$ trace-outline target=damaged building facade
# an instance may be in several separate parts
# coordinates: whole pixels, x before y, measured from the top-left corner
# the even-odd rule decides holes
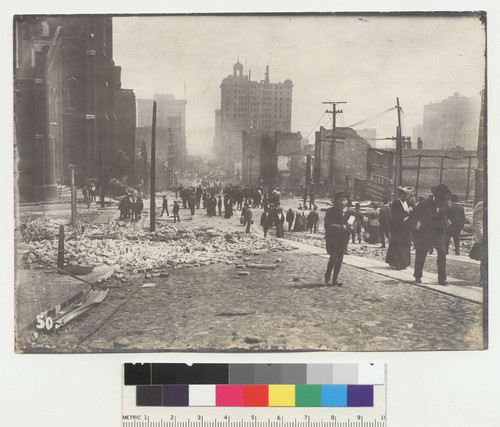
[[[313,177],[314,189],[317,194],[324,194],[343,190],[355,193],[356,182],[366,179],[367,171],[367,151],[370,146],[367,141],[358,135],[353,129],[344,127],[336,127],[332,139],[332,131],[322,128],[317,132],[314,153],[315,157],[314,164]]]
[[[159,190],[176,186],[177,177],[184,171],[187,153],[186,146],[186,100],[178,100],[171,94],[155,94],[152,99],[137,99],[137,110],[138,114],[137,125],[136,152],[139,152],[144,145],[147,153],[151,152],[152,117],[153,103],[155,100],[157,104],[156,133],[156,186]]]
[[[242,181],[243,185],[262,185],[271,188],[276,185],[281,189],[286,189],[292,186],[294,181],[300,182],[303,176],[305,180],[305,170],[303,164],[305,164],[305,157],[301,150],[302,142],[302,137],[300,132],[247,132],[243,131],[242,136]]]
[[[105,191],[110,178],[124,179],[127,175],[134,176],[134,159],[129,157],[136,149],[130,144],[135,138],[135,106],[133,91],[121,89],[120,74],[113,61],[112,18],[103,16],[16,16],[14,20],[14,110],[16,154],[16,176],[18,184],[20,202],[47,200],[57,198],[57,185],[69,185],[70,173],[68,165],[75,165],[75,177],[77,185],[94,182]],[[120,98],[118,111],[115,101]]]

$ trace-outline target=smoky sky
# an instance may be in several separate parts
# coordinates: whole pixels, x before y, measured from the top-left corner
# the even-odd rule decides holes
[[[188,152],[195,154],[211,152],[214,130],[214,110],[220,105],[220,85],[223,78],[232,73],[233,64],[238,60],[244,65],[244,75],[251,71],[251,80],[263,80],[267,64],[270,68],[270,82],[280,82],[289,79],[293,81],[292,131],[300,131],[304,137],[310,135],[316,124],[331,126],[331,115],[326,115],[324,101],[344,101],[341,114],[337,117],[337,126],[348,126],[394,107],[398,96],[403,110],[403,135],[411,136],[413,127],[423,120],[423,105],[445,99],[456,93],[470,97],[478,97],[484,85],[485,31],[478,17],[450,16],[339,16],[324,15],[262,16],[186,16],[113,17],[114,38],[113,43],[115,63],[122,67],[122,87],[134,90],[138,98],[152,98],[155,93],[171,93],[178,99],[187,99],[186,128]],[[392,111],[355,129],[372,127],[377,129],[377,138],[394,136],[397,123],[396,111]]]

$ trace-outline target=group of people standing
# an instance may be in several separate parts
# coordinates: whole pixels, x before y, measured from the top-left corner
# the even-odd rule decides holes
[[[400,187],[397,192],[397,199],[390,206],[387,200],[379,210],[377,204],[372,204],[372,209],[366,213],[361,213],[359,204],[356,203],[354,211],[349,207],[348,194],[344,192],[337,193],[334,198],[334,205],[327,210],[325,217],[325,228],[326,248],[330,257],[325,275],[325,283],[342,286],[338,279],[343,259],[350,237],[354,244],[356,236],[361,243],[361,223],[367,224],[367,235],[372,236],[379,236],[383,247],[385,247],[385,237],[390,241],[385,262],[397,270],[407,269],[411,262],[411,244],[414,243],[416,253],[415,257],[414,276],[416,284],[422,282],[423,269],[427,254],[435,248],[437,255],[438,281],[440,285],[447,285],[446,264],[446,257],[451,239],[453,239],[456,255],[460,254],[460,234],[466,222],[464,208],[458,202],[458,197],[452,194],[446,185],[440,184],[431,189],[431,195],[427,198],[422,197],[416,202],[409,189]]]
[[[133,220],[137,221],[141,218],[141,214],[144,207],[143,201],[140,195],[135,195],[131,193],[127,193],[120,202],[118,207],[120,212],[120,221]]]
[[[295,213],[291,207],[287,212],[286,217],[286,221],[288,224],[288,231],[298,232],[302,232],[307,231],[317,233],[317,225],[319,221],[319,215],[316,204],[314,205],[312,210],[308,210],[306,204],[303,206],[299,204],[298,209]]]
[[[450,240],[454,239],[455,254],[460,255],[460,234],[466,222],[464,208],[458,204],[458,197],[452,194],[446,185],[441,184],[430,189],[432,194],[426,199],[421,197],[416,204],[411,193],[403,188],[398,189],[398,199],[391,205],[390,240],[386,261],[390,265],[397,269],[404,269],[411,264],[410,249],[413,240],[415,247],[415,255],[414,276],[416,284],[422,282],[423,268],[427,254],[435,249],[437,254],[438,281],[440,285],[447,285],[446,262]]]

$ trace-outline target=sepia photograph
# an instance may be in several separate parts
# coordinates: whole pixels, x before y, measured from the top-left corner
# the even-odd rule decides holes
[[[488,348],[487,141],[486,12],[373,12],[369,13],[275,13],[108,15],[14,15],[13,20],[13,62],[15,237],[15,352],[20,353],[185,352],[396,351],[483,350]]]

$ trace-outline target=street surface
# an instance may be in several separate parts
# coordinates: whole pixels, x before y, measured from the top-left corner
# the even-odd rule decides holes
[[[137,271],[109,279],[105,284],[110,290],[105,300],[59,330],[34,334],[34,330],[27,328],[19,333],[17,346],[21,352],[57,352],[175,350],[200,351],[205,350],[230,351],[253,350],[269,351],[286,350],[384,351],[419,350],[475,350],[483,348],[483,304],[420,286],[372,270],[344,264],[340,276],[343,287],[326,286],[322,281],[328,259],[318,253],[318,246],[325,245],[322,236],[305,233],[286,233],[285,239],[275,239],[273,228],[264,242],[262,229],[257,225],[262,209],[253,209],[252,247],[277,241],[266,249],[208,257],[206,262],[167,266],[168,277]],[[187,209],[180,209],[181,224],[174,224],[170,217],[159,218],[158,227],[165,225],[193,229],[215,229],[237,237],[245,230],[239,223],[239,211],[230,219],[209,216],[201,209],[192,217]],[[448,263],[448,276],[462,280],[465,287],[479,287],[479,265],[462,256],[453,256]],[[383,259],[385,249],[381,249],[376,245],[349,245],[351,256]],[[117,221],[118,210],[114,207],[99,211],[92,207],[86,216],[100,223]],[[140,223],[125,223],[127,227],[147,227],[149,223],[148,211],[144,211]],[[436,257],[428,256],[424,271],[435,272]],[[248,264],[274,265],[274,269],[237,268]],[[298,206],[298,200],[283,200],[284,209]],[[293,247],[294,240],[304,242],[300,249]],[[323,212],[318,227],[322,230]],[[59,211],[51,205],[51,212]]]

